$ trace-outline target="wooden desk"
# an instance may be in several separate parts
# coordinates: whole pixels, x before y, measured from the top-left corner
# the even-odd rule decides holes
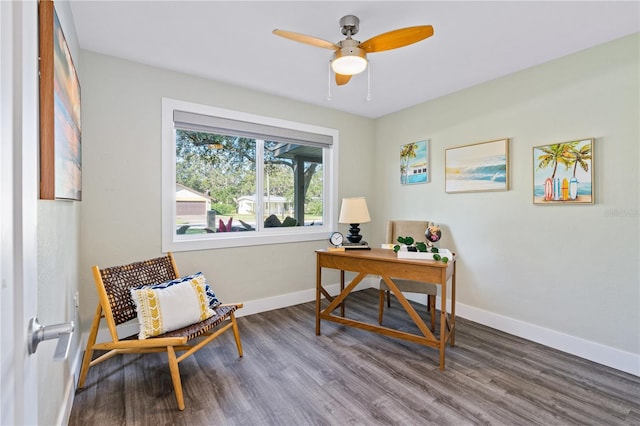
[[[447,341],[454,347],[455,327],[456,256],[446,264],[439,261],[407,259],[398,259],[396,254],[391,250],[373,248],[369,250],[357,250],[339,251],[317,250],[316,295],[316,335],[320,335],[320,323],[322,319],[358,328],[436,348],[440,350],[440,369],[444,371],[445,361],[445,349]],[[343,300],[368,274],[378,275],[383,279],[419,329],[421,334],[413,334],[377,325],[345,318]],[[390,277],[409,279],[441,285],[441,301],[440,330],[438,339],[432,332],[394,283]],[[333,298],[322,286],[322,268],[336,269],[341,271],[341,293]],[[447,314],[446,302],[447,292],[447,282],[451,278],[451,315]],[[344,283],[344,270],[359,273],[345,288]],[[323,294],[330,303],[325,309],[321,309],[321,298]],[[339,306],[341,306],[341,317],[331,314]]]

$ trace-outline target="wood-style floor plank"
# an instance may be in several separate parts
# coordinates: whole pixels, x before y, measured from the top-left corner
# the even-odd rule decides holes
[[[90,369],[84,389],[77,390],[69,425],[469,425],[640,425],[640,378],[459,318],[456,323],[456,347],[446,347],[446,371],[438,371],[439,355],[436,349],[322,321],[322,336],[315,336],[314,301],[291,307],[238,318],[245,357],[238,358],[232,335],[228,333],[180,364],[186,408],[182,413],[177,407],[165,354],[117,356]],[[366,290],[351,294],[347,300],[347,317],[377,323],[377,290]],[[418,330],[396,300],[390,308],[385,308],[384,325],[413,332]],[[428,319],[425,306],[414,304],[419,314]]]

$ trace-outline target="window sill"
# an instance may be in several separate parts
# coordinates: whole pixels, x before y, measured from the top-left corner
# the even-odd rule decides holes
[[[264,231],[260,234],[252,232],[236,232],[209,234],[166,236],[162,249],[164,253],[170,251],[174,252],[230,248],[288,243],[324,240],[328,239],[329,232],[324,227],[320,228],[316,229],[302,230],[299,229],[294,233],[282,230]]]

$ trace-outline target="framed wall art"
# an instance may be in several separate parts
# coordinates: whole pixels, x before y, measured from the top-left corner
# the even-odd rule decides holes
[[[428,140],[424,140],[407,144],[401,146],[400,155],[400,184],[405,185],[424,183],[429,182],[429,163]]]
[[[534,172],[533,195],[534,204],[550,205],[557,204],[594,204],[594,175],[593,166],[594,144],[595,140],[591,138],[535,147],[533,149],[533,168]]]
[[[509,138],[445,149],[445,189],[447,193],[488,191],[508,191],[509,179],[508,154]]]
[[[40,0],[39,5],[39,39],[40,75],[40,199],[51,199],[81,200],[82,190],[81,137],[80,86],[73,60],[52,1],[48,0]]]

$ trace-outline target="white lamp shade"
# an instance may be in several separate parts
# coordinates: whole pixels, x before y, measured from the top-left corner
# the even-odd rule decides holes
[[[348,224],[357,224],[370,222],[371,220],[365,198],[363,197],[355,197],[353,198],[343,198],[341,208],[339,219],[339,223]]]

